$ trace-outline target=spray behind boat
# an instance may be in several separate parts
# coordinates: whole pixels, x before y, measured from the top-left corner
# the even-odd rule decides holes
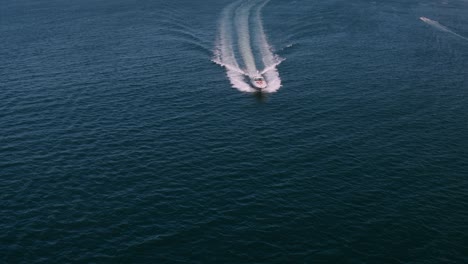
[[[261,17],[261,10],[270,0],[239,0],[225,7],[222,13],[220,23],[216,49],[213,61],[226,69],[226,73],[233,87],[245,92],[254,92],[259,91],[269,93],[277,91],[281,86],[281,81],[277,68],[282,59],[273,53],[266,36]]]

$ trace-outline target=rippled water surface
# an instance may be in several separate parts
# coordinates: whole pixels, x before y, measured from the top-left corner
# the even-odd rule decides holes
[[[223,10],[234,1],[91,0],[61,1],[2,1],[0,11],[0,261],[4,263],[468,263],[468,40],[468,2],[464,0],[395,0],[383,1],[357,0],[286,1],[272,0],[261,10],[264,32],[275,56],[285,59],[276,69],[282,85],[276,92],[262,95],[234,89],[223,67],[213,63]],[[262,58],[252,45],[254,61],[261,62]],[[247,25],[259,22],[251,17]]]

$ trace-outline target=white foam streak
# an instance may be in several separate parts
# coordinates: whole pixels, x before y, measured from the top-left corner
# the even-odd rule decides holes
[[[278,72],[276,68],[282,61],[282,59],[274,55],[272,51],[272,47],[269,45],[264,29],[261,17],[261,12],[263,8],[270,0],[267,0],[260,4],[256,12],[255,24],[256,32],[257,42],[260,47],[260,51],[262,56],[263,62],[265,66],[262,72],[265,76],[268,86],[265,90],[268,92],[274,92],[278,90],[281,86],[281,80]]]
[[[261,20],[261,9],[270,1],[258,0],[239,0],[227,6],[223,11],[220,22],[218,40],[213,61],[226,68],[226,73],[233,87],[245,92],[252,92],[256,91],[249,83],[248,77],[260,72],[264,75],[268,85],[264,92],[276,92],[281,86],[281,80],[276,67],[283,60],[273,54],[271,47],[268,43]],[[252,44],[258,52],[260,54],[253,54]],[[255,59],[256,56],[261,56],[260,60]],[[263,65],[255,65],[261,61]],[[240,64],[246,69],[241,69]],[[257,66],[260,66],[261,71]],[[237,55],[235,51],[237,48]]]
[[[463,39],[467,41],[468,41],[468,38],[460,35],[454,32],[445,26],[439,23],[438,21],[432,20],[426,17],[420,17],[420,20],[424,22],[429,25],[430,25],[439,30],[446,32]]]
[[[249,25],[249,20],[251,9],[253,5],[253,1],[248,4],[243,2],[240,7],[237,9],[235,18],[236,24],[237,34],[239,47],[246,69],[248,75],[254,75],[257,70],[254,57],[251,46],[250,30]]]
[[[234,54],[233,43],[233,34],[232,30],[233,26],[231,21],[234,14],[234,10],[240,1],[240,0],[233,3],[228,6],[223,10],[220,22],[218,39],[217,50],[215,50],[215,58],[212,60],[216,63],[226,68],[226,73],[233,87],[241,91],[248,92],[252,92],[255,90],[242,80],[245,73],[240,68]]]

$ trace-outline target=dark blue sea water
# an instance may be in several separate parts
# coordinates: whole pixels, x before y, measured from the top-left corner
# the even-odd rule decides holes
[[[468,263],[468,40],[468,2],[464,0],[324,0],[270,1],[262,10],[264,32],[276,55],[286,60],[276,67],[282,87],[274,93],[244,93],[232,87],[224,69],[213,62],[222,12],[233,1],[155,0],[15,0],[0,0],[0,263]],[[254,50],[255,62],[263,61]]]

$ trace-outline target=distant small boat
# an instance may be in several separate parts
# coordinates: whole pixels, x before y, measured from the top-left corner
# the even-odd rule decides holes
[[[420,21],[421,20],[424,22],[428,23],[432,22],[432,20],[428,18],[424,17],[420,17]]]

